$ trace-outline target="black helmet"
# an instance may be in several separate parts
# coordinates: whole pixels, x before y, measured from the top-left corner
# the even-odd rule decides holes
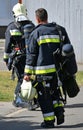
[[[73,54],[74,52],[73,46],[70,44],[68,43],[62,46],[62,56],[67,56],[67,57]]]

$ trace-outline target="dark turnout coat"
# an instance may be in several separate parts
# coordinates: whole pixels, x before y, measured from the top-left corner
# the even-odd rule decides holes
[[[58,32],[56,27],[56,23],[48,23],[46,24],[38,25],[31,34],[29,40],[29,45],[27,49],[27,53],[26,57],[27,56],[26,60],[25,73],[30,74],[35,74],[40,75],[54,73],[56,70],[54,62],[53,53],[58,48],[60,48],[60,39],[59,32]],[[70,43],[70,41],[68,37],[67,33],[64,27],[60,26],[59,26],[61,30],[63,39],[63,44]]]

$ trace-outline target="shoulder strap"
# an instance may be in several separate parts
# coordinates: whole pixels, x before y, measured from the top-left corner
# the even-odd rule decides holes
[[[58,49],[54,51],[53,54],[54,58],[56,55],[60,56],[63,44],[64,44],[63,41],[63,37],[62,32],[60,26],[56,24],[55,27],[55,28],[58,32],[60,40],[60,48],[56,48]]]
[[[60,26],[56,24],[56,28],[59,34],[60,40],[60,44],[61,42],[60,47],[61,49],[63,45],[63,37],[62,32]]]

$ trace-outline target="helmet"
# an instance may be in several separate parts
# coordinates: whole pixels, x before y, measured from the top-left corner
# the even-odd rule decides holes
[[[74,52],[73,46],[71,44],[67,43],[68,44],[63,45],[62,50],[62,56],[67,56],[67,57],[73,54]]]
[[[22,15],[27,16],[27,10],[23,4],[18,3],[15,5],[14,6],[12,10],[13,14],[14,12],[15,17],[20,16],[18,15]]]
[[[32,82],[30,81],[26,82],[28,81],[24,80],[23,81],[21,85],[21,94],[24,99],[28,100],[32,100],[37,94],[36,90],[33,86],[32,88]]]
[[[23,4],[19,3],[18,3],[15,5],[14,6],[12,10],[14,17],[18,19],[20,21],[27,20],[27,10]]]

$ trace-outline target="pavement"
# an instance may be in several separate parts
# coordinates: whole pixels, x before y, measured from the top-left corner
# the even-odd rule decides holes
[[[67,103],[65,107],[65,108],[69,108],[67,107],[72,108],[78,107],[76,108],[80,107],[83,107],[83,87],[80,87],[80,91],[76,97],[72,98],[67,97]],[[12,102],[0,102],[0,118],[2,116],[6,116],[10,114],[25,108],[18,107],[13,106]],[[26,108],[27,109],[28,112],[28,108]],[[83,109],[83,108],[82,108],[82,109]]]
[[[25,108],[17,107],[16,107],[11,103],[13,102],[0,102],[0,116],[5,116],[9,114],[17,111],[23,109],[25,109]],[[72,98],[67,97],[67,101],[66,108],[70,106],[68,105],[72,105],[72,107],[76,106],[77,103],[77,108],[79,105],[79,107],[83,107],[83,106],[80,106],[82,104],[83,105],[83,87],[80,87],[80,91],[76,97]],[[26,108],[27,109],[28,111],[28,108]]]
[[[9,114],[17,111],[21,109],[21,108],[14,107],[12,104],[12,102],[0,102],[0,117],[5,116]]]
[[[40,108],[39,108],[35,111],[30,111],[26,108],[17,108],[12,105],[12,102],[0,102],[0,130],[18,130],[18,127],[21,130],[34,130],[32,129],[36,130],[40,130],[41,129],[40,124],[41,123],[43,119],[42,114]],[[55,124],[56,130],[60,129],[61,130],[83,130],[83,86],[82,88],[81,86],[80,91],[76,97],[72,98],[67,97],[67,103],[65,107],[65,122],[62,124],[58,126],[57,126],[55,122]],[[7,127],[8,125],[8,129]]]

